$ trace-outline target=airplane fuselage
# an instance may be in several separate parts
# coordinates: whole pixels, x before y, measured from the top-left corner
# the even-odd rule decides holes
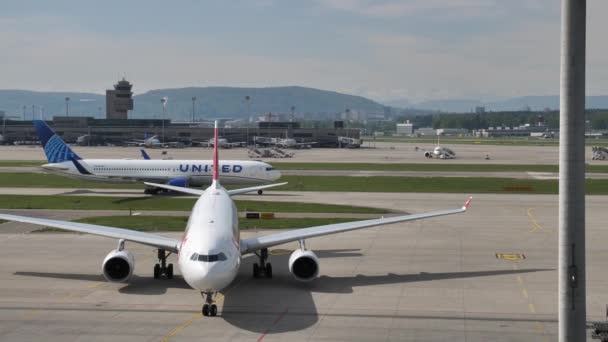
[[[188,186],[203,186],[211,184],[212,172],[212,160],[160,160],[118,159],[83,159],[78,161],[86,170],[79,170],[72,161],[46,164],[41,167],[45,170],[57,174],[85,180],[112,183],[132,183],[146,181],[165,182],[173,179],[186,178]],[[220,162],[219,169],[223,184],[233,185],[260,184],[271,182],[280,178],[280,172],[273,169],[271,165],[259,161],[225,160]]]
[[[178,257],[178,266],[186,282],[193,288],[203,292],[216,292],[225,288],[233,281],[237,274],[241,263],[240,238],[237,210],[228,193],[222,188],[215,189],[211,186],[196,202],[188,222]]]

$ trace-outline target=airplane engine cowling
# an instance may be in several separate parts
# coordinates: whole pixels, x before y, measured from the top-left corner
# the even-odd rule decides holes
[[[424,156],[427,158],[432,158],[433,156],[432,152],[427,151],[427,152],[424,153]]]
[[[134,270],[135,260],[133,255],[128,250],[125,249],[121,250],[114,250],[109,253],[103,261],[102,268],[103,275],[106,280],[112,282],[124,282],[130,279]]]
[[[169,179],[168,185],[180,187],[186,187],[187,185],[187,179],[182,177],[178,178],[174,178],[170,180]]]
[[[296,249],[291,255],[289,259],[289,270],[296,280],[301,281],[310,281],[314,279],[318,276],[319,272],[319,262],[317,257],[314,252],[308,250]]]

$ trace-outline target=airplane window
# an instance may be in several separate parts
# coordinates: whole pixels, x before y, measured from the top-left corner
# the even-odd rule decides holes
[[[227,260],[227,259],[224,253],[218,253],[220,254],[210,255],[198,255],[198,261],[208,262],[212,262],[223,261]]]
[[[271,167],[267,167],[266,170],[267,171],[271,171],[275,169]]]
[[[190,260],[194,260],[193,261],[198,259],[199,255],[197,253],[193,253],[190,259]]]

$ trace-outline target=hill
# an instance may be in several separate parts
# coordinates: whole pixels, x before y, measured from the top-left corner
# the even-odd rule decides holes
[[[336,113],[344,112],[347,108],[353,111],[369,113],[383,113],[384,106],[367,98],[318,89],[295,86],[287,87],[251,88],[216,87],[196,87],[172,89],[158,89],[134,96],[135,110],[130,114],[130,118],[147,118],[160,117],[162,113],[160,98],[168,97],[167,110],[172,119],[185,120],[191,118],[192,110],[192,97],[197,96],[196,111],[197,117],[211,118],[220,117],[245,118],[249,114],[244,96],[250,96],[251,116],[262,115],[269,112],[276,113],[289,113],[292,106],[296,107],[296,113],[324,113],[328,119],[333,119]],[[48,92],[38,92],[19,90],[0,90],[0,110],[4,110],[11,115],[21,115],[23,111],[22,107],[26,104],[26,118],[31,118],[31,104],[44,107],[47,117],[65,114],[65,97],[70,97],[70,115],[91,115],[97,117],[105,117],[105,96],[90,93]]]

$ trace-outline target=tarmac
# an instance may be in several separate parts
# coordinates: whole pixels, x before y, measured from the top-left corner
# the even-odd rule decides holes
[[[201,297],[178,276],[173,280],[154,280],[151,275],[156,253],[153,249],[133,243],[126,243],[137,259],[134,277],[126,284],[106,283],[100,274],[101,262],[117,241],[91,235],[63,233],[0,234],[0,256],[4,262],[0,266],[0,340],[13,341],[201,341],[398,341],[555,341],[557,329],[557,195],[502,195],[478,194],[467,213],[362,230],[307,240],[307,246],[320,256],[321,275],[311,283],[299,283],[292,278],[287,269],[288,254],[297,244],[280,245],[272,251],[274,279],[252,279],[251,273],[252,256],[245,256],[238,278],[218,298],[219,316],[214,318],[200,316]],[[608,196],[587,196],[587,309],[589,321],[604,319],[608,276],[604,271],[608,256],[605,246]],[[298,200],[340,204],[375,205],[414,213],[462,206],[464,194],[305,193]],[[258,198],[273,200],[297,195],[275,194]],[[243,238],[266,232],[243,232]],[[180,238],[181,233],[168,233],[164,235]]]
[[[550,180],[558,180],[560,175],[556,172],[481,172],[473,171],[375,171],[353,170],[281,170],[282,175],[289,176],[333,176],[356,177],[374,177],[378,176],[391,177],[480,177],[503,178],[529,179]],[[0,167],[0,174],[5,172],[16,173],[46,173],[41,167]],[[587,173],[585,178],[592,179],[608,179],[608,173]]]
[[[558,164],[558,146],[519,146],[485,145],[477,144],[467,145],[463,144],[445,145],[456,152],[456,158],[449,160],[424,158],[424,151],[432,150],[436,145],[425,143],[420,144],[393,142],[378,142],[359,149],[316,148],[300,150],[288,150],[294,153],[294,158],[270,158],[262,160],[269,162],[297,162],[332,163],[336,162],[369,163],[408,163],[441,164]],[[73,146],[74,151],[83,158],[126,158],[141,159],[140,148],[134,147],[85,147]],[[45,160],[41,146],[0,146],[0,160]],[[147,149],[148,154],[154,159],[161,158],[161,151],[167,151],[170,158],[177,159],[211,159],[212,150],[208,148],[193,147],[180,149]],[[221,159],[250,159],[245,148],[221,149],[220,154]],[[586,146],[586,162],[595,165],[605,165],[608,161],[592,160],[591,146]],[[490,160],[485,160],[486,156],[490,156]]]

